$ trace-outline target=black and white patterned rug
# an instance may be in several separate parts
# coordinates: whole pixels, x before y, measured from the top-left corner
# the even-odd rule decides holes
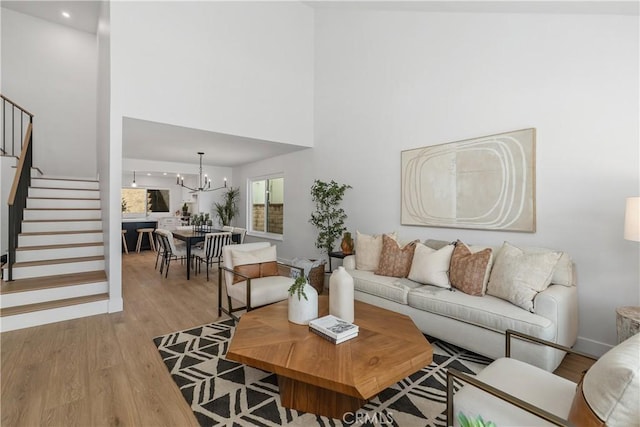
[[[174,380],[192,409],[201,426],[336,426],[347,425],[442,426],[446,425],[446,368],[452,367],[469,374],[476,374],[489,363],[488,359],[444,342],[429,338],[434,350],[433,363],[383,391],[355,414],[346,414],[343,420],[328,418],[281,407],[276,375],[225,359],[226,353],[235,329],[233,320],[226,320],[158,337],[154,341],[162,358]]]

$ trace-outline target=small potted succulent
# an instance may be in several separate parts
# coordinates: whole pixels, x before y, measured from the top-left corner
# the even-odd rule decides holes
[[[318,317],[318,294],[314,287],[309,284],[307,278],[301,273],[295,280],[288,290],[289,294],[288,307],[288,320],[293,323],[307,325],[309,321]]]

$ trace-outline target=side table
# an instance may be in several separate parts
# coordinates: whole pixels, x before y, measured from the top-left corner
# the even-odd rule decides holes
[[[620,343],[632,336],[640,332],[640,307],[636,306],[627,306],[623,307],[616,308],[616,320],[618,343]]]
[[[329,273],[333,271],[332,264],[332,258],[344,259],[347,256],[356,254],[353,252],[349,254],[345,254],[344,252],[340,251],[336,251],[334,252],[330,252],[329,255]]]

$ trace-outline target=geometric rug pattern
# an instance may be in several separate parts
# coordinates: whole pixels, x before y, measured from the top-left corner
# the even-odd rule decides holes
[[[355,414],[346,414],[344,419],[334,419],[281,407],[276,375],[225,359],[226,353],[235,329],[234,320],[230,319],[156,337],[154,342],[171,375],[201,426],[205,427],[216,426],[332,426],[353,425],[374,426],[379,425],[412,426],[445,426],[446,396],[446,368],[452,367],[469,374],[475,375],[489,363],[489,359],[436,339],[427,337],[434,349],[433,363],[383,391]]]

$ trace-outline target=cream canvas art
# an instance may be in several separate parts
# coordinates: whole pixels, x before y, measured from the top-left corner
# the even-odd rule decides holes
[[[535,210],[535,128],[530,128],[499,134],[403,151],[401,155],[402,184],[401,199],[401,223],[406,225],[530,232],[535,232],[536,223]]]

